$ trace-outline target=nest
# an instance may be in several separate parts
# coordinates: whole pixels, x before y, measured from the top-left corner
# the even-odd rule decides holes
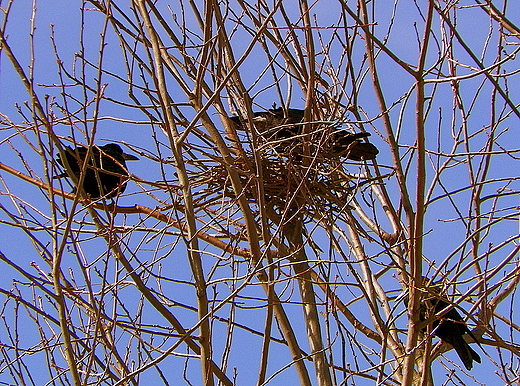
[[[223,198],[235,200],[241,195],[257,206],[259,211],[261,206],[279,215],[285,211],[302,211],[311,215],[348,208],[347,203],[361,183],[359,176],[346,173],[344,169],[345,160],[359,161],[374,159],[378,152],[376,146],[364,141],[370,134],[365,132],[357,133],[348,132],[332,122],[302,122],[304,115],[303,110],[290,109],[285,115],[281,108],[255,113],[252,121],[253,126],[238,117],[230,117],[231,121],[238,133],[242,133],[236,154],[243,154],[235,159],[232,165],[225,165],[224,161],[210,156],[216,162],[196,160],[191,161],[198,164],[200,171],[194,179],[201,188],[197,195],[199,205],[222,204]],[[242,190],[238,192],[231,182],[231,172],[236,172],[241,183]],[[252,128],[256,133],[254,143],[250,135]]]
[[[253,159],[249,157],[246,161],[237,159],[232,167],[237,173],[241,182],[242,192],[235,192],[231,182],[228,170],[224,165],[220,164],[210,168],[204,177],[200,179],[200,183],[206,185],[205,196],[220,200],[224,197],[235,200],[239,194],[259,206],[263,205],[279,214],[284,211],[296,207],[309,214],[321,208],[333,206],[337,209],[343,209],[356,188],[358,180],[354,177],[345,173],[340,164],[324,163],[317,163],[313,166],[304,167],[301,163],[288,162],[282,159],[261,158],[261,173],[250,169],[250,165],[254,165]]]

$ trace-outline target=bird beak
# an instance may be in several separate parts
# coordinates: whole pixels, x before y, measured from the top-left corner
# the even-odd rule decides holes
[[[125,161],[126,160],[139,160],[139,158],[133,155],[128,154],[124,153],[122,154]]]

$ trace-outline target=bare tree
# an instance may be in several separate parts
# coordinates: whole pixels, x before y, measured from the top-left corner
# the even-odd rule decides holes
[[[93,1],[27,5],[13,0],[2,2],[3,22],[0,28],[1,82],[10,86],[1,99],[1,178],[2,270],[0,290],[3,294],[0,375],[1,384],[198,385],[348,385],[519,384],[519,358],[516,291],[519,279],[518,240],[518,47],[520,33],[507,1],[333,1],[213,2]],[[129,180],[124,194],[93,197],[84,187],[88,164],[73,173],[65,161],[68,147],[84,146],[84,157],[97,156],[103,142],[117,143],[141,160],[127,164]],[[439,339],[439,323],[467,324],[471,332],[462,336],[482,359],[470,372],[449,344]],[[443,307],[425,307],[430,298],[442,298]],[[101,181],[103,166],[97,165],[91,177]],[[65,170],[69,179],[56,179]]]

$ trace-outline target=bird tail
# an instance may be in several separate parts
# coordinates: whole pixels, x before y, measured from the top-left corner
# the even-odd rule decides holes
[[[471,347],[464,339],[460,339],[455,342],[452,342],[452,345],[468,371],[472,369],[473,365],[473,360],[477,362],[477,363],[481,363],[481,358]]]
[[[361,161],[362,159],[367,160],[372,160],[376,158],[376,156],[379,152],[377,148],[373,144],[369,143],[359,143],[352,147],[346,156],[349,160],[350,159],[357,161]]]

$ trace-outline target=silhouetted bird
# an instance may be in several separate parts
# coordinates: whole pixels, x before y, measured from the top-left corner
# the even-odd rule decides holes
[[[341,130],[334,133],[332,145],[330,149],[325,155],[326,157],[331,158],[346,156],[347,159],[358,161],[375,159],[379,151],[373,144],[359,141],[359,139],[368,137],[372,134],[364,132],[358,133],[351,133],[345,130]]]
[[[86,171],[82,186],[86,194],[92,199],[97,199],[103,196],[110,198],[114,197],[123,192],[126,188],[126,181],[129,175],[126,166],[125,160],[138,160],[138,158],[132,155],[124,153],[121,147],[116,144],[112,143],[99,147],[93,147]],[[79,180],[83,164],[87,155],[87,147],[80,146],[74,149],[66,147],[65,152],[69,166],[72,172]],[[55,178],[68,177],[66,172],[55,177]],[[59,156],[57,161],[60,165],[65,166]]]
[[[268,111],[256,112],[253,113],[253,121],[258,131],[266,140],[273,141],[282,141],[286,139],[289,139],[302,133],[302,125],[301,123],[304,117],[304,110],[298,109],[288,109],[286,117],[283,110],[280,106],[279,108],[273,109],[269,109]],[[237,128],[243,128],[246,121],[237,116],[233,116],[229,118],[237,124]]]
[[[450,344],[454,348],[467,370],[471,370],[473,366],[473,360],[481,364],[481,358],[470,346],[464,339],[464,334],[468,334],[477,343],[476,339],[469,329],[456,309],[452,308],[437,319],[433,321],[433,334],[445,342]],[[422,301],[420,308],[420,317],[421,321],[425,321],[449,306],[449,303],[437,297],[431,297]]]
[[[294,138],[303,134],[303,125],[302,121],[305,114],[305,110],[297,109],[288,109],[286,115],[281,107],[274,109],[270,109],[266,111],[253,113],[253,121],[258,131],[266,141],[273,143],[276,150],[280,152],[286,152],[298,147]],[[359,161],[363,159],[368,160],[374,159],[378,153],[378,149],[372,144],[358,141],[371,135],[368,133],[358,133],[354,134],[344,130],[334,131],[329,140],[328,146],[325,146],[322,155],[326,158],[332,158],[345,157],[348,159]],[[229,118],[236,124],[238,129],[243,129],[245,125],[245,120],[237,116],[234,116]]]

